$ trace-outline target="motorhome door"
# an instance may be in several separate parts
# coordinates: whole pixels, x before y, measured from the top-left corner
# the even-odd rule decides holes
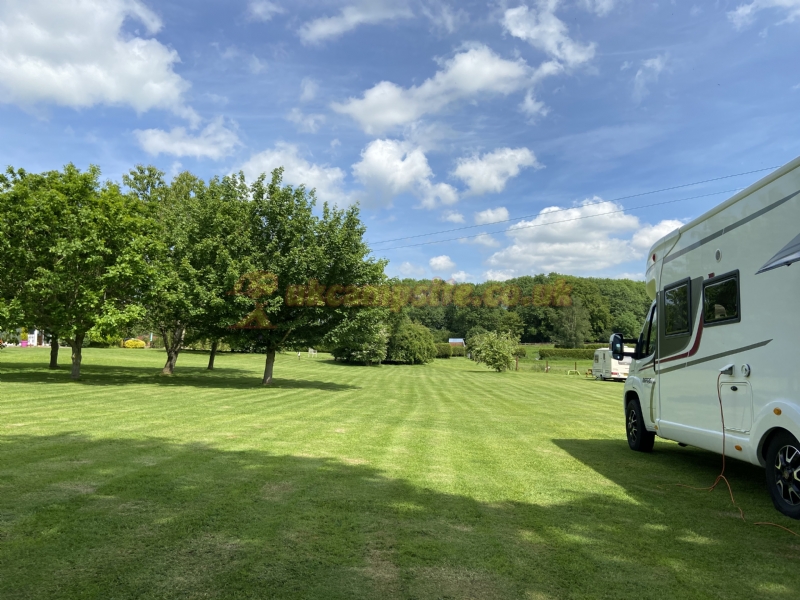
[[[658,377],[656,366],[658,351],[658,317],[657,304],[654,302],[644,325],[640,339],[640,354],[641,358],[637,360],[637,374],[641,379],[643,387],[644,397],[640,398],[640,403],[644,417],[651,423],[655,423],[657,418],[658,404],[659,400],[658,393]]]

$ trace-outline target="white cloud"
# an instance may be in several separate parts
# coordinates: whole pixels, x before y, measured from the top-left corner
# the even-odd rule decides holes
[[[481,156],[459,159],[457,167],[452,175],[468,184],[470,194],[500,193],[510,178],[517,176],[522,168],[528,167],[541,168],[534,154],[528,148],[501,148]]]
[[[442,220],[449,222],[456,223],[464,223],[465,221],[464,215],[456,211],[446,211],[442,216]]]
[[[494,270],[489,270],[484,272],[483,276],[486,281],[507,281],[515,276],[512,271]]]
[[[613,9],[616,3],[616,0],[582,0],[582,4],[589,10],[593,11],[600,16],[604,16],[610,13]]]
[[[325,122],[325,116],[321,114],[305,114],[298,108],[293,108],[288,114],[286,119],[298,125],[298,128],[301,132],[314,133],[318,131],[320,126]]]
[[[370,143],[361,153],[361,161],[353,165],[353,176],[363,184],[373,204],[389,205],[395,196],[406,193],[412,194],[419,198],[423,207],[434,208],[439,203],[447,205],[457,202],[458,198],[456,190],[448,184],[432,182],[433,174],[423,151],[407,142],[398,140],[380,139]]]
[[[519,108],[530,120],[534,120],[538,117],[542,116],[547,116],[549,113],[549,108],[542,102],[535,98],[532,90],[528,90],[523,101],[519,106]]]
[[[613,277],[616,279],[626,279],[636,281],[645,281],[645,273],[642,272],[638,273],[620,273]]]
[[[634,215],[626,214],[620,205],[594,198],[571,208],[565,209],[554,207],[545,208],[532,220],[519,222],[508,229],[506,234],[513,240],[510,245],[492,255],[488,261],[490,266],[516,276],[544,272],[577,273],[594,273],[644,257],[652,243],[682,223],[678,221],[663,221],[655,225],[643,223]]]
[[[735,9],[726,13],[729,19],[736,29],[743,29],[752,23],[755,17],[756,13],[766,9],[776,9],[784,13],[786,17],[780,22],[793,22],[800,17],[800,0],[756,0],[747,4],[741,4]]]
[[[456,264],[449,256],[445,255],[433,257],[429,260],[429,265],[431,269],[435,272],[439,272],[448,271],[455,268]]]
[[[316,97],[319,87],[317,83],[313,80],[309,78],[304,78],[301,83],[301,89],[300,102],[308,102],[312,100]]]
[[[358,4],[353,4],[343,7],[338,15],[329,17],[322,17],[303,24],[298,32],[303,44],[318,44],[331,39],[336,38],[362,25],[371,25],[386,21],[404,18],[409,18],[414,15],[404,3],[380,0],[365,0]]]
[[[267,69],[267,65],[254,55],[250,55],[247,61],[248,68],[250,72],[254,74],[258,74]]]
[[[285,13],[286,10],[277,4],[268,0],[250,0],[248,7],[248,15],[250,19],[265,22],[271,20],[275,15]]]
[[[582,44],[570,38],[567,26],[553,13],[559,1],[551,0],[540,5],[540,9],[531,9],[524,5],[506,10],[503,19],[503,25],[506,31],[513,36],[526,41],[537,49],[541,50],[567,67],[577,67],[589,61],[594,57],[596,47],[594,43]]]
[[[461,9],[454,8],[448,3],[437,0],[431,0],[422,6],[422,12],[431,22],[436,28],[449,34],[454,33],[459,27],[468,22],[469,18],[468,13]]]
[[[407,262],[403,262],[399,268],[401,274],[406,277],[419,277],[424,276],[426,272],[424,267],[418,266],[406,261]]]
[[[499,246],[500,244],[494,237],[487,233],[481,233],[474,236],[460,240],[461,243],[477,245],[483,246],[488,248],[495,247]]]
[[[362,98],[350,98],[345,103],[333,103],[334,110],[350,116],[359,123],[365,132],[372,134],[381,132],[416,121],[425,115],[438,113],[454,102],[470,99],[489,94],[508,94],[518,90],[529,83],[532,75],[531,70],[522,59],[511,61],[503,59],[486,46],[478,44],[459,52],[452,58],[441,63],[441,70],[418,86],[406,89],[387,81],[382,81],[364,93]]]
[[[668,55],[660,55],[653,58],[642,61],[642,65],[635,75],[634,80],[633,98],[637,103],[642,101],[649,93],[649,86],[654,83],[658,82],[659,76],[666,66],[668,58]]]
[[[136,130],[134,134],[142,148],[151,155],[168,154],[180,157],[189,156],[218,160],[231,154],[240,143],[238,136],[235,130],[235,123],[230,127],[226,127],[222,117],[217,117],[196,135],[192,135],[183,127],[172,128],[169,132],[158,129]]]
[[[463,283],[472,279],[472,275],[462,270],[451,274],[451,278],[454,282]]]
[[[509,218],[509,211],[504,207],[499,207],[495,209],[488,209],[475,214],[475,224],[480,225],[495,223],[501,221],[507,221]]]
[[[274,168],[284,167],[284,183],[294,186],[305,185],[307,189],[316,189],[317,196],[321,201],[339,205],[350,204],[351,198],[343,189],[345,174],[341,169],[312,163],[301,156],[297,146],[286,143],[277,143],[274,149],[264,151],[254,155],[241,167],[248,179],[253,180],[265,172],[268,178]]]
[[[76,108],[90,107],[98,104],[131,106],[138,114],[155,108],[168,110],[197,124],[200,117],[184,103],[184,95],[190,85],[172,69],[180,60],[177,52],[151,37],[161,29],[162,23],[158,16],[138,0],[4,0],[0,14],[0,101],[25,106],[49,103]],[[123,32],[123,24],[128,18],[141,24],[146,35]]]

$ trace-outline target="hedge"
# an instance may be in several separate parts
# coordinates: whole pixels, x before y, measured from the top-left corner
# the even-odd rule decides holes
[[[523,346],[518,346],[516,350],[514,352],[514,357],[517,358],[523,358],[527,357],[527,349]]]
[[[539,350],[540,359],[545,360],[561,359],[582,360],[593,360],[595,349],[543,349]]]
[[[606,348],[610,347],[608,343],[585,343],[582,349],[589,349],[593,350]],[[562,348],[556,344],[555,348],[560,350],[561,349],[565,349],[567,348]]]
[[[449,343],[436,343],[437,354],[437,358],[444,359],[450,359],[453,355],[453,349]]]
[[[146,345],[144,341],[136,339],[130,339],[124,342],[124,347],[130,349],[142,349],[146,347]]]
[[[453,358],[454,357],[465,357],[466,355],[466,348],[463,346],[452,346],[451,349]]]

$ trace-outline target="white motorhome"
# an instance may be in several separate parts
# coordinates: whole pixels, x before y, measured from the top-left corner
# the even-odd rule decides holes
[[[800,351],[800,263],[800,236],[800,157],[686,225],[662,238],[650,250],[647,262],[646,288],[653,301],[637,343],[624,391],[627,437],[632,450],[651,451],[655,436],[717,452],[725,455],[765,467],[768,488],[776,508],[791,518],[800,518]],[[621,334],[611,337],[611,349],[617,358],[626,355]]]
[[[628,377],[631,360],[630,356],[624,356],[619,360],[615,359],[610,349],[599,349],[595,351],[592,372],[596,379],[607,380],[616,380],[623,381]],[[625,351],[627,352],[633,349],[625,347]]]

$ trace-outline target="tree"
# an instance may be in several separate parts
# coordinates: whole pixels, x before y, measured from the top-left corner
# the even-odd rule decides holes
[[[240,277],[254,268],[249,260],[250,242],[247,219],[248,191],[241,175],[213,179],[207,184],[187,172],[182,173],[166,185],[163,173],[153,167],[138,166],[122,180],[142,202],[148,206],[155,224],[153,233],[158,251],[153,256],[153,282],[147,299],[148,321],[163,337],[167,358],[162,374],[172,375],[182,346],[190,339],[211,339],[212,348],[208,369],[213,369],[218,341],[227,335],[249,305],[244,299],[231,293]]]
[[[262,384],[272,384],[276,353],[286,347],[314,346],[328,333],[359,310],[357,298],[350,297],[360,286],[381,284],[384,280],[384,262],[369,258],[370,250],[362,239],[366,229],[360,220],[358,206],[339,210],[324,203],[320,217],[314,214],[316,200],[314,191],[282,185],[283,169],[276,169],[268,183],[264,174],[249,187],[248,224],[254,265],[259,271],[241,281],[237,292],[249,301],[248,313],[239,324],[238,343],[267,354]]]
[[[411,364],[425,364],[431,362],[436,358],[437,352],[436,346],[431,332],[424,326],[402,318],[390,336],[387,354],[387,360],[398,363]]]
[[[584,306],[581,298],[575,297],[571,306],[565,307],[558,309],[555,324],[554,338],[559,345],[564,348],[581,348],[586,341],[592,339],[592,325],[590,319],[589,312]]]
[[[72,380],[80,377],[83,343],[88,331],[94,327],[102,332],[118,329],[142,317],[143,310],[139,302],[147,276],[148,239],[146,235],[147,221],[142,206],[136,198],[122,194],[118,186],[110,182],[101,185],[99,168],[92,166],[84,173],[71,164],[62,170],[35,175],[10,168],[0,179],[0,239],[0,269],[5,274],[2,295],[16,322],[33,324],[67,342],[72,350]]]
[[[519,337],[509,333],[487,332],[476,337],[472,343],[472,348],[473,356],[476,362],[485,364],[498,372],[503,372],[512,368],[519,341]]]
[[[326,335],[322,343],[331,348],[331,352],[335,359],[349,362],[367,364],[379,364],[385,360],[387,355],[388,334],[387,311],[383,309],[362,309],[351,318],[344,321]]]

